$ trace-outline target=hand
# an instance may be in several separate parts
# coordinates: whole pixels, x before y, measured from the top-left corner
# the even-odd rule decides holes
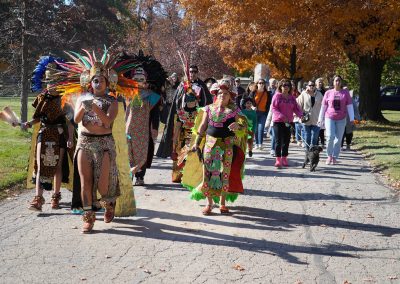
[[[97,114],[97,113],[102,112],[102,110],[98,105],[94,103],[94,100],[90,106],[89,111],[91,110]]]
[[[72,148],[73,146],[73,141],[72,140],[68,140],[67,143],[67,148]]]
[[[239,126],[237,122],[232,122],[234,123],[231,123],[228,127],[230,131],[235,131],[239,129]]]
[[[198,148],[199,150],[199,146],[195,144],[194,144],[191,149],[190,151],[195,152],[197,151]]]
[[[350,121],[351,126],[352,125],[356,124],[355,123],[354,120]]]
[[[317,124],[317,126],[322,127],[323,126],[323,122],[322,121],[318,121]]]
[[[155,142],[158,136],[158,130],[156,129],[151,129],[151,133],[153,141]]]
[[[31,124],[29,122],[25,122],[21,124],[21,128],[24,130],[25,130],[31,127]]]

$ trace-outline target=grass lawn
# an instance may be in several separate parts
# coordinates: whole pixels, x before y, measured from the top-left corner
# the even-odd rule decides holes
[[[395,188],[400,189],[400,111],[384,111],[383,113],[384,117],[392,123],[390,124],[380,124],[368,122],[364,125],[357,127],[357,131],[354,132],[354,148],[364,153],[371,164],[375,167],[375,171],[381,172],[388,177],[388,183]]]
[[[0,184],[0,197],[2,194],[3,190],[17,184],[20,184],[24,182],[27,176],[27,169],[30,150],[31,135],[31,131],[26,132],[22,131],[18,128],[14,128],[7,124],[1,121],[0,124],[0,177],[1,175]],[[5,98],[3,96],[0,100],[0,107],[1,111],[5,106],[10,106],[18,116],[20,111],[19,104],[19,98]],[[28,107],[28,118],[32,117],[33,109],[31,106],[34,98],[29,98]]]

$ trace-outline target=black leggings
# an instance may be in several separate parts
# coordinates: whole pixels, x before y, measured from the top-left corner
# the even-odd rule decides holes
[[[353,133],[347,133],[345,132],[343,136],[343,138],[341,144],[342,148],[344,146],[344,142],[346,138],[346,145],[349,145],[347,146],[351,145],[352,140],[353,136]]]
[[[275,141],[276,146],[275,147],[275,153],[277,157],[284,157],[288,156],[288,151],[290,140],[290,134],[291,136],[290,130],[290,126],[288,127],[282,122],[274,122],[273,129],[274,129]]]

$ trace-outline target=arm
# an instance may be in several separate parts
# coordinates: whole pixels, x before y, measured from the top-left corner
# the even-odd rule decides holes
[[[76,111],[77,110],[74,115],[74,120],[77,124],[81,122],[83,118],[85,111],[84,105],[83,105],[81,100],[78,100],[76,107]]]
[[[113,122],[115,119],[118,113],[118,105],[117,101],[114,101],[109,108],[107,114],[103,112],[101,108],[100,108],[93,102],[92,106],[92,110],[98,115],[100,119],[106,127],[110,127],[110,126]]]
[[[271,109],[278,119],[281,119],[287,121],[287,119],[285,115],[280,111],[278,101],[278,94],[276,94],[273,98],[272,102],[272,106]]]
[[[354,120],[354,111],[353,104],[349,104],[348,106],[347,104],[347,109],[349,116],[350,123],[352,123]]]
[[[24,129],[30,128],[34,125],[40,121],[40,119],[38,118],[33,118],[33,119],[29,121],[22,124],[21,123],[21,128]]]
[[[192,151],[196,151],[198,150],[203,137],[208,126],[208,114],[206,110],[203,114],[202,121],[201,121],[195,143],[192,148]]]
[[[74,128],[74,127],[72,123],[68,120],[67,121],[68,133],[68,137],[67,146],[68,148],[72,148],[73,146]]]

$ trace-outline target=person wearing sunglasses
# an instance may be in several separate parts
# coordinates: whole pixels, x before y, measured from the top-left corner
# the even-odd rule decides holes
[[[340,149],[341,144],[346,125],[347,114],[349,117],[349,123],[354,124],[354,112],[352,99],[348,90],[343,88],[342,85],[343,80],[341,76],[335,75],[333,81],[334,88],[326,92],[323,99],[318,121],[318,126],[325,125],[327,142],[327,156],[326,165],[336,164],[339,157]]]
[[[279,83],[277,91],[273,97],[272,102],[272,117],[273,125],[275,136],[275,152],[276,158],[275,167],[280,168],[283,166],[288,167],[288,161],[287,159],[291,133],[290,132],[290,123],[293,123],[294,114],[301,118],[303,115],[303,113],[295,98],[291,93],[292,86],[290,81],[286,79],[282,79]]]
[[[296,99],[302,110],[305,117],[309,117],[307,121],[303,120],[301,123],[303,129],[305,145],[305,149],[309,150],[311,146],[316,146],[318,143],[319,132],[320,128],[317,124],[323,98],[322,94],[316,90],[314,81],[309,81],[307,85],[305,90],[301,93],[297,99]]]
[[[249,96],[252,100],[255,107],[256,107],[257,119],[257,126],[255,127],[255,131],[256,149],[262,149],[262,147],[264,136],[264,130],[266,121],[270,107],[271,102],[272,98],[271,92],[267,90],[266,81],[263,79],[259,79],[257,82],[257,89],[250,94]]]

